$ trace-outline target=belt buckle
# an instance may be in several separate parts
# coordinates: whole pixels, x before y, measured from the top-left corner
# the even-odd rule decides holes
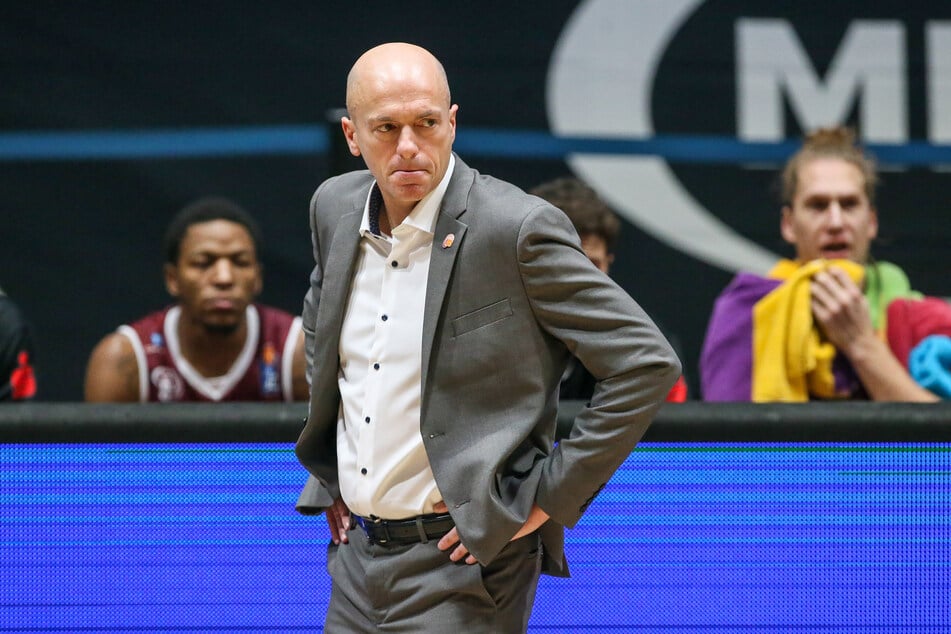
[[[383,545],[389,542],[390,538],[387,522],[378,517],[371,516],[372,523],[376,525],[377,529],[382,529],[381,531],[383,536],[382,538],[378,537],[374,540],[378,545]]]

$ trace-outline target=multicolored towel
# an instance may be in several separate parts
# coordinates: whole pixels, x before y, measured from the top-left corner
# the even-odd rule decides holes
[[[951,337],[944,335],[930,335],[922,340],[911,352],[909,358],[909,370],[912,377],[920,385],[942,398],[947,399],[951,398]]]
[[[711,401],[754,401],[754,307],[774,291],[790,281],[804,279],[801,264],[791,260],[781,260],[766,277],[740,272],[716,301],[705,339],[700,361],[700,376],[703,400]],[[802,399],[803,391],[798,378],[791,384],[787,377],[799,377],[803,369],[813,363],[813,385],[807,377],[806,397],[829,398],[847,394],[853,398],[861,398],[865,392],[846,358],[833,352],[829,357],[827,349],[812,345],[798,335],[793,338],[787,333],[780,336],[771,317],[759,326],[774,334],[759,334],[764,344],[771,342],[784,351],[779,357],[784,365],[759,363],[760,377],[759,397],[774,400],[768,393],[777,390],[786,398]],[[880,331],[885,324],[887,303],[897,297],[914,297],[906,276],[897,266],[886,262],[879,262],[866,268],[867,281],[865,291],[874,323]],[[798,317],[783,316],[784,329],[794,325],[798,333],[804,332],[802,324],[813,321],[806,301],[804,311],[797,309]],[[794,374],[789,374],[791,352],[798,349],[791,365]],[[772,358],[772,353],[761,350],[762,359]],[[841,268],[856,267],[851,262]],[[776,344],[785,339],[789,345]],[[772,382],[774,387],[766,388]]]
[[[821,335],[812,315],[810,283],[815,275],[834,266],[844,270],[856,285],[861,286],[864,276],[864,267],[848,260],[814,260],[795,269],[783,283],[756,303],[753,308],[753,350],[751,398],[753,402],[807,402],[812,396],[824,399],[850,398],[854,386],[849,383],[837,383],[833,368],[836,348]]]
[[[921,299],[898,298],[889,304],[887,310],[887,340],[892,352],[905,368],[909,369],[909,354],[928,335],[951,335],[951,303],[939,297],[925,297]]]
[[[877,331],[881,331],[885,328],[887,308],[896,298],[920,299],[923,295],[911,289],[910,283],[907,276],[901,268],[891,262],[881,261],[865,267],[866,284],[864,290],[864,294],[868,303],[873,326]],[[796,261],[787,259],[781,259],[768,274],[768,277],[783,280],[791,279],[803,265]]]
[[[699,364],[702,398],[707,401],[751,401],[752,351],[753,340],[752,333],[753,307],[757,301],[780,285],[783,280],[766,278],[751,273],[741,272],[734,277],[715,302],[704,341]]]

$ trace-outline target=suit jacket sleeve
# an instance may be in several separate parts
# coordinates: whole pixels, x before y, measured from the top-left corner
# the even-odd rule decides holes
[[[310,202],[309,215],[314,260],[315,264],[310,276],[309,288],[304,299],[302,313],[302,327],[305,338],[305,352],[307,379],[311,389],[311,412],[313,412],[313,400],[315,396],[326,398],[321,386],[315,386],[313,380],[314,375],[317,319],[324,279],[325,254],[321,251],[333,236],[332,228],[321,225],[317,211],[318,199],[332,178],[327,180],[315,192]],[[339,494],[336,478],[336,467],[334,463],[316,475],[312,473],[305,484],[296,507],[299,512],[309,514],[320,512],[323,508],[332,504],[334,497]],[[324,439],[324,444],[334,442],[328,431],[328,436]]]
[[[309,220],[315,265],[311,273],[309,287],[304,299],[302,314],[302,327],[305,337],[306,378],[309,386],[311,384],[313,369],[316,320],[317,308],[320,298],[320,292],[323,274],[321,265],[319,237],[316,228],[316,210],[317,198],[320,190],[318,189],[313,195],[310,205]]]
[[[592,264],[578,247],[576,234],[564,214],[547,206],[536,209],[522,224],[518,241],[518,263],[526,292],[538,323],[550,334],[563,342],[598,380],[590,403],[577,417],[570,436],[560,441],[545,462],[534,501],[560,525],[573,526],[642,436],[681,373],[680,361],[656,325],[632,298]]]

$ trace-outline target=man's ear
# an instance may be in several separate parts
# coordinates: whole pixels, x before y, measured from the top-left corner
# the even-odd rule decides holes
[[[180,291],[177,276],[177,266],[169,263],[166,263],[163,268],[164,279],[167,292],[173,297],[177,298]]]
[[[352,155],[358,158],[361,154],[358,144],[355,137],[356,133],[356,127],[352,120],[346,116],[341,118],[341,126],[349,149]]]
[[[793,212],[790,206],[787,205],[782,208],[780,224],[781,235],[786,242],[793,245],[797,244],[797,238],[792,221],[792,214]]]
[[[869,240],[874,240],[877,236],[879,228],[877,209],[875,207],[871,207],[870,211],[869,232]]]
[[[450,107],[449,116],[449,123],[451,127],[451,138],[454,142],[455,139],[456,127],[456,118],[458,110],[458,104],[454,104]]]

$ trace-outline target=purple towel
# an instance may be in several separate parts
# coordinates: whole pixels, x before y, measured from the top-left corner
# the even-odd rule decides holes
[[[763,297],[781,284],[782,280],[763,277],[749,273],[741,272],[733,279],[716,300],[706,334],[699,364],[702,397],[707,401],[751,401],[752,360],[752,321],[754,305]]]

